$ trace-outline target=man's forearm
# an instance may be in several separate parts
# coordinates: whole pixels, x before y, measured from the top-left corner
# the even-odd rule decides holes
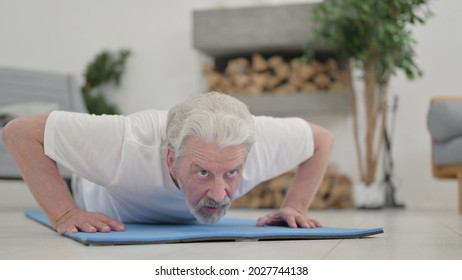
[[[298,166],[295,176],[291,185],[281,206],[282,207],[293,207],[301,213],[305,213],[308,209],[317,192],[325,174],[329,161],[333,144],[333,139],[330,133],[324,129],[312,125],[315,144],[315,148],[313,156]]]
[[[47,158],[40,159],[37,164],[33,163],[36,167],[35,171],[27,170],[28,168],[22,168],[21,170],[24,180],[42,209],[55,227],[58,220],[72,209],[77,207],[72,197],[66,184],[61,177],[55,162],[45,156]],[[36,154],[38,158],[41,154]]]
[[[3,131],[3,139],[16,163],[24,180],[42,209],[54,225],[59,218],[72,209],[77,207],[65,183],[60,176],[59,171],[55,162],[44,154],[44,149],[43,145],[46,116],[40,116],[38,117],[28,117],[14,120],[7,124]]]

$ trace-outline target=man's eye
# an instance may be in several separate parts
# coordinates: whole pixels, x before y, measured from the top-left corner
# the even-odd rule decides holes
[[[209,173],[205,170],[201,170],[199,173],[200,176],[202,177],[206,177],[208,174]]]
[[[237,175],[238,172],[236,170],[232,170],[228,172],[228,176],[231,177],[235,177],[233,176]]]

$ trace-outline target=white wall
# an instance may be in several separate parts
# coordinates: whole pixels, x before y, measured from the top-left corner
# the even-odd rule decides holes
[[[0,0],[0,65],[69,73],[75,76],[82,82],[81,76],[87,63],[102,49],[112,49],[129,48],[132,52],[121,88],[113,90],[112,98],[125,114],[148,108],[166,109],[189,95],[204,91],[205,84],[200,71],[202,63],[209,58],[192,48],[192,10],[196,9],[316,1],[210,0],[183,1],[177,0],[163,1],[141,0],[136,1],[122,0],[76,0],[72,1],[46,0]],[[462,23],[459,14],[462,9],[462,2],[455,0],[433,1],[433,10],[436,15],[424,26],[416,28],[418,63],[425,72],[424,78],[410,83],[401,74],[392,81],[391,92],[398,95],[400,100],[394,136],[394,154],[396,179],[399,187],[398,199],[405,202],[407,208],[447,208],[456,209],[456,181],[437,181],[431,176],[430,141],[426,126],[426,114],[431,96],[443,94],[462,95],[458,68],[461,56],[462,42],[462,32],[459,27]],[[334,132],[337,142],[332,161],[338,163],[341,169],[357,179],[356,163],[351,132],[351,119],[332,118],[318,120]]]
[[[396,165],[405,196],[410,205],[422,206],[448,207],[456,209],[457,205],[457,185],[455,181],[435,180],[431,174],[431,145],[426,126],[426,115],[431,98],[438,95],[462,95],[462,87],[460,75],[460,64],[462,57],[462,30],[458,27],[462,22],[458,14],[462,11],[462,2],[455,0],[446,0],[444,1],[433,1],[433,9],[435,16],[425,25],[415,29],[415,35],[418,42],[417,51],[417,60],[425,75],[423,79],[413,82],[409,82],[400,77],[393,82],[392,91],[399,94],[401,104],[398,115],[396,134]]]

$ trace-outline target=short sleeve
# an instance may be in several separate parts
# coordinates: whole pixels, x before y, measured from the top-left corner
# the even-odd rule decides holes
[[[45,128],[44,143],[45,154],[71,171],[89,180],[101,185],[110,185],[116,174],[122,160],[122,151],[127,118],[123,116],[111,115],[98,116],[71,112],[55,111],[50,114],[47,120]]]
[[[300,118],[277,118],[262,116],[254,117],[256,126],[256,142],[250,153],[246,162],[241,188],[237,194],[239,196],[250,190],[255,185],[296,168],[300,164],[311,157],[314,152],[314,141],[311,127],[308,122]]]

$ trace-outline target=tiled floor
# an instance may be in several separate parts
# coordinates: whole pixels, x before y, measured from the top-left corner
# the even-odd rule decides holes
[[[212,259],[250,259],[296,259],[337,260],[346,259],[363,260],[368,259],[391,260],[423,259],[438,260],[455,259],[462,260],[462,217],[454,211],[406,210],[336,210],[314,211],[310,214],[327,226],[342,227],[384,227],[385,233],[368,238],[339,240],[283,241],[215,242],[157,245],[86,246],[61,236],[47,228],[24,217],[23,210],[38,207],[22,182],[0,181],[0,259],[162,259]],[[266,210],[243,210],[233,209],[229,215],[234,217],[257,218],[267,212]]]

